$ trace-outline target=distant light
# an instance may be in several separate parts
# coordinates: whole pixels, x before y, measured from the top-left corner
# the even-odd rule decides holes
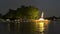
[[[38,19],[41,20],[45,20],[42,18]]]
[[[6,21],[10,21],[10,19],[6,19]]]

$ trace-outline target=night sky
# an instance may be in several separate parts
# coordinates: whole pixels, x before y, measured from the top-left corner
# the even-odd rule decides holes
[[[42,11],[44,11],[45,15],[45,16],[49,17],[50,16],[60,16],[60,0],[0,0],[0,13],[5,14],[7,13],[9,8],[14,9],[15,9],[21,6],[22,5],[29,6],[30,5],[34,6],[38,8]],[[42,8],[43,8],[43,9],[42,10]]]

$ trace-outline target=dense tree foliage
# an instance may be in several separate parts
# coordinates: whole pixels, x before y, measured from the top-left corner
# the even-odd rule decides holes
[[[9,11],[5,16],[4,14],[3,18],[13,18],[15,16],[16,12],[16,10],[9,9]]]
[[[8,18],[25,18],[25,17],[29,19],[35,19],[36,17],[36,20],[39,16],[38,17],[39,13],[39,10],[33,6],[27,6],[29,7],[21,6],[21,8],[17,8],[17,10],[15,10],[9,9],[9,12],[3,17]]]
[[[0,14],[0,18],[2,18],[2,14]]]

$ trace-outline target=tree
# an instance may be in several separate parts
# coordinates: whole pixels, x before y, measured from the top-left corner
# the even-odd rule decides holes
[[[39,12],[38,8],[37,8],[33,6],[27,6],[29,7],[22,6],[21,8],[17,8],[17,10],[11,10],[10,8],[9,12],[4,16],[7,18],[22,18],[26,17],[28,19],[36,19],[39,17],[38,14],[39,16]]]
[[[25,6],[21,7],[20,9],[17,9],[17,17],[19,14],[19,17],[24,18],[25,17],[29,19],[34,19],[40,17],[38,16],[39,14],[39,10],[33,6],[23,7]]]
[[[15,17],[16,11],[16,10],[9,9],[9,11],[5,16],[4,14],[3,18],[15,18],[14,15]]]
[[[0,18],[2,18],[2,14],[0,14]]]
[[[30,18],[35,19],[36,17],[36,20],[39,16],[38,17],[39,13],[39,10],[33,6],[29,6],[28,9],[27,14],[29,19]]]

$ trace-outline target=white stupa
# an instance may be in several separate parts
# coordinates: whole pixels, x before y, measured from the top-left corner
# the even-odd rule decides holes
[[[44,20],[43,16],[44,18],[44,14],[43,11],[39,20]]]

